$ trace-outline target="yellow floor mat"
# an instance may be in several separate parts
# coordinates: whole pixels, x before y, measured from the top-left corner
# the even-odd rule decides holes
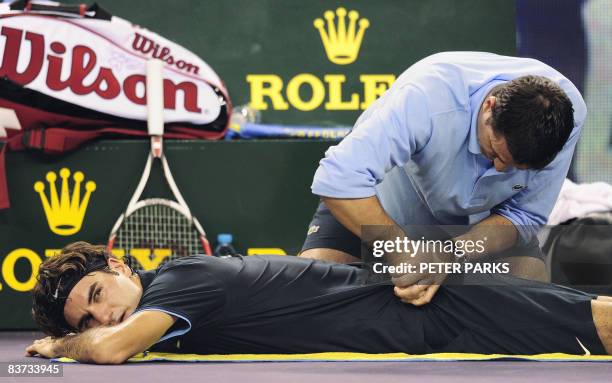
[[[574,355],[558,353],[531,355],[478,354],[456,353],[442,353],[415,355],[400,353],[371,354],[361,353],[337,352],[302,354],[244,354],[210,355],[162,353],[148,352],[136,355],[128,360],[127,363],[152,362],[211,362],[215,363],[226,362],[339,362],[380,362],[449,361],[506,361],[510,360],[525,361],[570,362],[607,362],[612,361],[612,356],[588,355]],[[53,359],[54,362],[75,363],[73,359],[66,358]]]

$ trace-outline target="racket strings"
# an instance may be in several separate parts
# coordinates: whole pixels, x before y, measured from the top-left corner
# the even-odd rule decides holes
[[[191,221],[178,211],[169,206],[160,204],[153,204],[143,206],[124,219],[122,226],[118,230],[114,246],[125,250],[126,257],[131,257],[132,266],[136,270],[146,270],[156,268],[173,259],[184,256],[202,253],[202,246],[198,232],[193,225]],[[135,250],[142,253],[142,249],[148,250],[147,259],[143,259],[141,254],[139,257],[133,256]],[[171,250],[170,255],[166,257],[167,249]]]

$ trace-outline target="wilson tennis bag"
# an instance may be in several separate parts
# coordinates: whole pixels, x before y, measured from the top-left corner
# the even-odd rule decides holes
[[[62,153],[76,148],[88,141],[102,136],[117,137],[147,137],[146,64],[148,60],[157,59],[164,61],[163,78],[165,138],[192,139],[217,139],[223,136],[229,124],[231,103],[225,86],[213,69],[192,52],[154,33],[108,13],[95,4],[90,6],[27,1],[17,1],[10,4],[0,4],[0,209],[9,208],[9,202],[4,159],[8,150],[36,149],[48,153]]]

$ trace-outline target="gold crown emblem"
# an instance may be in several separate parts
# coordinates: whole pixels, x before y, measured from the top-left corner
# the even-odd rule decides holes
[[[370,24],[367,18],[361,18],[358,23],[359,29],[356,30],[357,21],[359,18],[359,13],[353,9],[348,14],[348,28],[346,21],[347,12],[345,8],[340,7],[336,9],[337,23],[334,23],[334,11],[328,10],[324,13],[324,17],[327,23],[322,19],[318,17],[314,22],[314,27],[318,30],[328,58],[332,62],[339,65],[346,65],[355,61],[358,56],[360,47],[366,30]],[[325,24],[328,24],[326,29]]]
[[[69,178],[71,173],[68,168],[62,168],[59,173],[62,180],[61,185],[61,193],[59,196],[56,184],[57,176],[55,172],[51,171],[46,174],[46,179],[49,184],[49,199],[45,193],[45,184],[41,181],[37,181],[34,185],[34,189],[39,195],[42,203],[49,227],[53,233],[64,236],[75,234],[80,230],[82,225],[91,194],[96,188],[95,182],[89,180],[85,185],[85,193],[81,200],[81,185],[84,179],[84,174],[79,171],[75,172],[73,176],[74,183],[71,197],[69,187]]]

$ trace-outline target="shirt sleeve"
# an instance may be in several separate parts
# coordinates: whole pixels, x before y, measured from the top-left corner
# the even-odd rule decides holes
[[[391,90],[362,115],[349,135],[345,137],[341,143],[328,149],[315,174],[311,188],[313,193],[320,196],[336,198],[365,198],[375,195],[375,186],[381,182],[386,172],[395,166],[401,166],[407,163],[411,157],[425,146],[431,136],[431,126],[426,99],[422,91],[410,84]]]
[[[576,144],[578,140],[581,127],[575,128],[562,150],[548,166],[534,174],[526,189],[492,209],[492,213],[503,216],[512,222],[519,232],[519,244],[526,244],[534,239],[538,231],[547,221],[557,199],[563,183],[567,175]]]
[[[162,266],[151,283],[144,292],[137,311],[151,310],[164,312],[176,318],[178,322],[159,340],[162,341],[171,337],[185,334],[196,325],[205,325],[220,317],[226,301],[224,286],[208,269],[205,263],[199,262],[191,257],[184,257]]]

